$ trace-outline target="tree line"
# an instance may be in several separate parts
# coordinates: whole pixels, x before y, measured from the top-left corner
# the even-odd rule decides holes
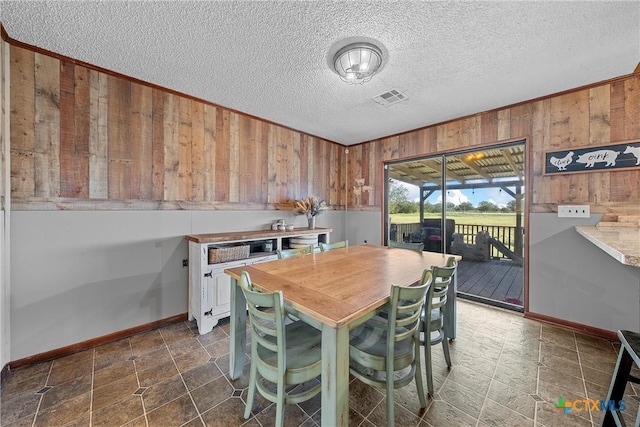
[[[418,213],[420,209],[420,203],[416,201],[410,201],[408,195],[409,189],[392,180],[389,192],[389,214],[404,213]],[[482,201],[476,206],[469,202],[464,202],[457,205],[450,202],[446,204],[447,211],[460,212],[464,213],[469,212],[477,212],[484,213],[488,212],[497,213],[515,213],[515,200],[511,200],[505,207],[500,207],[489,201]],[[442,203],[431,203],[427,201],[423,204],[425,213],[442,213]]]

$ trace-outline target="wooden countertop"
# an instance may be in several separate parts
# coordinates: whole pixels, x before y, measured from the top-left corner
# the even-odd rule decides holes
[[[332,232],[332,228],[320,228],[310,229],[306,228],[295,228],[290,231],[264,230],[259,230],[237,231],[221,233],[197,234],[185,236],[187,240],[201,244],[230,242],[235,241],[252,240],[285,237],[298,236],[307,234],[314,235]]]
[[[637,267],[640,267],[640,227],[636,226],[597,226],[575,226],[577,232],[593,243],[615,259],[624,264]]]

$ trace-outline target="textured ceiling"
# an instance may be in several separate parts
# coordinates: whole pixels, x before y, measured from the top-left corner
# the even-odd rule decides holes
[[[33,2],[0,0],[0,19],[10,38],[190,95],[346,145],[362,142],[632,73],[640,61],[640,2],[591,1],[585,2],[497,2],[243,1]],[[329,67],[327,57],[349,41],[364,40],[379,42],[385,54],[382,71],[364,86],[348,86]],[[371,98],[393,88],[405,94],[409,100],[385,107],[378,105]]]

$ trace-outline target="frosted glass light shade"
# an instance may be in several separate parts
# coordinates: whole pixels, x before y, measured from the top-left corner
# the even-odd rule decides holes
[[[382,63],[382,52],[378,47],[370,43],[362,42],[350,44],[344,47],[337,52],[334,57],[334,68],[342,80],[349,84],[362,84],[369,81],[379,68]]]

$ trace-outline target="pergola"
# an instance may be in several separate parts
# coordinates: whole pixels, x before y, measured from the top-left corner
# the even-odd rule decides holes
[[[444,155],[389,165],[388,174],[389,178],[418,186],[420,190],[420,222],[424,221],[424,205],[427,199],[435,192],[443,189],[443,170],[446,178],[445,190],[499,188],[514,198],[515,202],[516,221],[515,252],[522,256],[522,210],[524,177],[524,140],[508,145],[457,154]],[[442,200],[446,200],[445,191]]]

